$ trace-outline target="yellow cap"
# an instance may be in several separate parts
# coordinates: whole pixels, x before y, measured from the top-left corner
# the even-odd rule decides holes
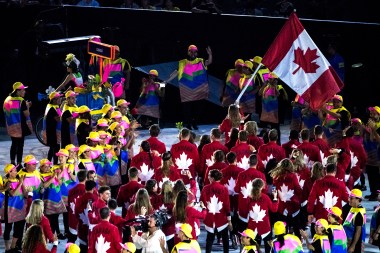
[[[73,243],[67,243],[66,246],[67,253],[80,253],[80,249],[79,246]]]
[[[115,128],[121,124],[117,122],[113,122],[109,127],[110,130],[113,131],[114,131]]]
[[[274,225],[274,234],[277,235],[285,234],[286,232],[286,226],[285,222],[279,221],[277,221]]]
[[[43,159],[42,159],[39,161],[40,167],[44,165],[49,165],[49,166],[53,164],[51,161],[45,158]]]
[[[242,59],[237,59],[235,62],[234,66],[237,67],[235,66],[241,65],[239,66],[244,66],[244,60]]]
[[[103,118],[100,118],[97,122],[97,126],[105,127],[106,125],[108,128],[108,123],[107,119]]]
[[[113,146],[109,144],[105,144],[107,145],[102,146],[104,151],[107,152],[111,150]]]
[[[191,45],[188,47],[188,51],[198,51],[197,46],[193,45]]]
[[[24,159],[24,163],[27,164],[37,164],[38,162],[35,157],[34,155],[27,155]]]
[[[259,64],[262,62],[262,57],[258,56],[255,56],[252,60],[252,62]]]
[[[354,189],[349,193],[349,197],[353,197],[362,199],[362,191],[358,189]]]
[[[69,154],[68,150],[64,149],[60,149],[56,154],[56,156],[64,156],[68,157],[69,155]]]
[[[69,145],[66,145],[65,149],[68,151],[78,151],[79,149],[79,148],[72,144],[67,144]]]
[[[83,105],[78,108],[78,113],[84,113],[92,111],[85,105]]]
[[[249,229],[244,230],[242,233],[239,233],[243,236],[245,236],[251,238],[253,240],[255,240],[256,236],[256,234],[253,230]]]
[[[338,217],[338,218],[342,219],[341,214],[342,214],[342,210],[338,207],[335,206],[333,207],[332,208],[327,210],[329,214],[331,214]]]
[[[335,100],[339,100],[337,101],[343,102],[343,97],[340,95],[334,95],[332,99]]]
[[[67,91],[65,94],[65,98],[74,97],[78,95],[77,93],[71,90]]]
[[[187,237],[191,239],[192,237],[193,239],[192,234],[192,229],[191,225],[187,224],[188,223],[184,223],[179,227],[179,231],[182,231],[185,235]]]
[[[4,173],[7,174],[11,171],[15,169],[17,169],[18,165],[16,166],[12,164],[7,164],[4,168]]]
[[[380,107],[376,106],[372,107],[367,108],[371,111],[374,111],[378,113],[379,115],[380,113]]]
[[[136,251],[136,247],[132,242],[128,242],[124,244],[120,243],[121,247],[129,252],[134,253]]]
[[[131,103],[129,102],[124,99],[119,99],[117,102],[117,106],[120,107],[118,106],[125,105],[127,106]]]
[[[17,90],[20,90],[28,88],[29,87],[25,86],[20,82],[15,82],[13,85],[13,92]]]
[[[149,71],[149,75],[153,75],[157,77],[158,77],[158,71],[154,69],[153,69]]]
[[[250,61],[245,61],[244,64],[244,66],[250,69],[251,71],[253,67],[253,63]]]
[[[322,218],[323,219],[318,219],[315,223],[316,226],[319,226],[324,228],[325,229],[329,228],[328,227],[328,223],[327,220]]]
[[[98,132],[93,131],[91,132],[90,132],[88,137],[85,138],[88,139],[89,139],[93,141],[98,141],[100,140],[99,136],[100,137]]]
[[[63,96],[63,95],[58,92],[53,92],[49,94],[49,99],[51,100],[55,98],[57,98]]]
[[[109,111],[111,110],[112,112],[113,110],[114,109],[112,105],[108,104],[104,104],[101,110],[103,114],[105,114]]]
[[[111,117],[112,119],[117,118],[121,118],[122,116],[121,112],[119,111],[114,111],[111,113]]]
[[[78,155],[80,155],[84,153],[86,151],[90,151],[91,150],[89,146],[85,144],[81,145],[79,148]]]

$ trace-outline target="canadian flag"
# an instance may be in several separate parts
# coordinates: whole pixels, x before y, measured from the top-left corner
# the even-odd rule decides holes
[[[293,12],[262,59],[262,63],[298,94],[300,94],[305,101],[309,102],[311,109],[317,110],[342,89],[344,85],[328,61],[314,43],[294,12]]]

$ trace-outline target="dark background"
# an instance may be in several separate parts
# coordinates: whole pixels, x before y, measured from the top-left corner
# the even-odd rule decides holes
[[[38,55],[36,51],[40,41],[91,35],[100,35],[102,42],[119,45],[122,57],[127,59],[133,67],[176,61],[185,57],[188,45],[193,44],[198,46],[200,57],[207,58],[206,47],[211,46],[213,53],[213,62],[209,69],[209,73],[223,80],[227,69],[232,68],[236,58],[249,59],[257,55],[263,56],[287,19],[280,17],[262,17],[243,15],[221,14],[197,14],[189,12],[173,12],[123,9],[117,8],[92,8],[69,6],[54,7],[48,6],[29,6],[22,8],[0,8],[0,20],[2,36],[0,47],[2,58],[0,62],[0,100],[4,101],[5,97],[12,91],[12,84],[19,80],[29,87],[26,98],[34,103],[31,109],[33,121],[43,113],[46,102],[37,100],[37,92],[44,92],[49,85],[57,87],[65,76],[65,68],[62,64],[67,53],[73,53],[79,58],[83,72],[86,73],[89,59],[86,48],[86,41],[78,43],[62,43],[50,48],[38,47]],[[345,87],[342,92],[345,106],[356,116],[365,117],[367,106],[380,105],[378,89],[379,83],[378,79],[380,51],[378,41],[374,38],[380,36],[380,23],[302,19],[302,12],[296,11],[303,25],[320,50],[326,54],[327,44],[333,41],[337,43],[339,53],[345,58],[346,72]],[[173,123],[182,119],[178,88],[168,86],[164,104],[164,121]],[[227,111],[212,103],[204,101],[200,123],[212,123],[221,122]],[[133,69],[132,74],[130,99],[133,106],[137,99],[143,73]],[[38,40],[35,25],[38,20],[43,20],[45,25]],[[351,68],[351,64],[364,63],[362,68]],[[4,117],[1,110],[0,125],[4,127]],[[296,95],[286,86],[291,99]],[[366,16],[370,21],[376,19]],[[360,16],[365,16],[360,10]]]

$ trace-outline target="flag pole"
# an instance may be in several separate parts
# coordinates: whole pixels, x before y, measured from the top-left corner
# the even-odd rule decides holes
[[[261,62],[257,67],[252,75],[243,89],[238,96],[235,102],[233,103],[238,106],[240,102],[240,100],[242,96],[257,73],[260,68],[263,64]]]

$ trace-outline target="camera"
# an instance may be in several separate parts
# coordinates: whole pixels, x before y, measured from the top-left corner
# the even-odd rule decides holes
[[[187,175],[187,170],[183,169],[181,171],[181,175]]]
[[[126,223],[127,226],[132,226],[134,227],[136,231],[148,232],[148,228],[149,216],[143,216],[141,217],[129,220]]]

